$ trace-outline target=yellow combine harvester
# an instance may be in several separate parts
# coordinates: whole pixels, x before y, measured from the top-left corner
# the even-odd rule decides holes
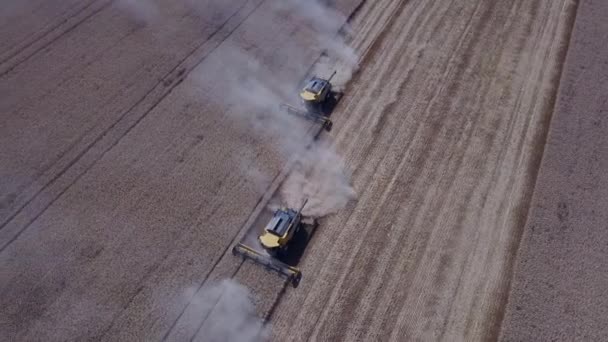
[[[262,233],[258,238],[259,246],[263,250],[256,250],[256,248],[239,243],[233,248],[232,253],[241,257],[249,259],[264,266],[269,270],[274,271],[282,275],[287,277],[294,287],[297,287],[301,278],[301,273],[298,269],[287,264],[280,260],[285,257],[288,252],[289,247],[293,241],[296,234],[303,225],[301,212],[307,202],[307,199],[298,211],[288,208],[282,208],[275,211],[269,222],[265,227]]]
[[[287,111],[291,113],[322,124],[326,131],[330,131],[333,125],[332,121],[325,115],[326,105],[330,99],[333,99],[334,94],[332,91],[331,79],[335,76],[336,72],[335,70],[327,80],[316,76],[312,77],[306,84],[299,94],[300,98],[305,110],[301,110],[292,106],[285,104],[281,104]]]
[[[336,72],[335,70],[328,79],[325,79],[315,76],[311,79],[309,81],[300,93],[300,97],[305,107],[310,111],[321,112],[323,104],[325,104],[332,94],[332,88],[331,79],[335,76]]]

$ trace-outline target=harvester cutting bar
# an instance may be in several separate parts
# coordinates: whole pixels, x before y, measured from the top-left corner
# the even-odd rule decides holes
[[[243,244],[239,243],[233,247],[232,252],[234,256],[240,256],[244,259],[249,259],[265,267],[267,270],[276,272],[280,275],[285,276],[294,288],[298,286],[301,279],[301,273],[299,269],[288,265],[270,256],[262,254],[254,249]]]
[[[322,114],[299,109],[293,106],[286,104],[281,104],[281,107],[286,110],[291,114],[296,115],[315,122],[321,123],[326,131],[330,131],[333,125],[332,121],[326,116]]]

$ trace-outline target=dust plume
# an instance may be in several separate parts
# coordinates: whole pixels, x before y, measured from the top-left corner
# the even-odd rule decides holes
[[[350,184],[350,176],[346,173],[343,161],[331,146],[324,144],[317,144],[299,154],[295,167],[285,181],[281,189],[281,196],[288,206],[294,208],[300,207],[306,198],[308,201],[303,211],[303,216],[316,217],[322,217],[336,212],[347,204],[352,199],[357,195]]]
[[[149,23],[156,19],[159,15],[159,10],[156,4],[151,1],[147,0],[119,0],[115,3],[119,8],[127,13],[131,16],[137,21],[143,23]]]
[[[319,60],[315,66],[316,72],[323,76],[329,76],[335,70],[339,71],[332,83],[336,89],[342,89],[351,78],[353,73],[358,69],[359,63],[359,57],[355,50],[347,43],[346,36],[352,32],[351,28],[348,24],[346,16],[337,10],[326,5],[323,1],[317,0],[304,1],[296,0],[286,0],[277,5],[277,10],[291,13],[299,21],[304,25],[315,32],[315,37],[318,47],[324,51],[324,57]]]
[[[283,103],[298,104],[296,85],[298,84],[298,80],[288,75],[279,75],[264,65],[256,58],[237,46],[228,45],[224,47],[220,62],[221,67],[218,76],[224,81],[214,85],[224,87],[220,90],[222,102],[229,105],[230,109],[226,113],[241,130],[254,133],[278,152],[285,159],[301,150],[305,146],[309,144],[312,138],[306,134],[310,122],[289,114],[279,107]],[[200,83],[204,90],[206,81],[201,74]]]
[[[244,130],[252,131],[261,136],[263,141],[270,141],[269,146],[280,154],[285,161],[293,158],[297,160],[293,169],[280,192],[283,204],[293,208],[300,207],[304,199],[308,197],[308,202],[304,210],[304,215],[320,217],[336,212],[355,196],[355,192],[350,183],[350,177],[341,158],[331,146],[314,142],[310,134],[305,134],[310,126],[310,122],[289,114],[279,106],[282,102],[299,106],[298,89],[298,80],[275,73],[246,51],[236,46],[224,46],[221,62],[222,77],[229,82],[223,100],[231,104],[231,109],[227,114],[234,118]],[[319,32],[318,36],[326,48],[334,47],[328,51],[340,51],[339,60],[352,70],[356,67],[356,56],[335,33],[340,29],[338,23],[346,18],[336,18],[340,14],[313,1],[311,6],[304,6],[298,1],[289,1],[283,7],[293,11],[292,15],[302,19]],[[264,178],[257,177],[251,181]]]
[[[231,279],[225,279],[220,282],[203,289],[194,295],[191,304],[196,312],[202,316],[203,321],[192,341],[221,342],[227,341],[240,342],[256,342],[267,341],[269,337],[269,329],[257,315],[248,288]]]
[[[224,60],[226,73],[225,77],[231,78],[230,87],[225,99],[231,103],[234,109],[228,113],[246,129],[255,132],[271,143],[269,147],[277,151],[285,161],[295,158],[294,166],[280,192],[283,204],[292,208],[299,208],[307,197],[308,202],[302,213],[306,216],[320,217],[337,212],[355,197],[355,192],[350,183],[350,176],[346,170],[343,160],[329,144],[315,141],[307,131],[311,123],[288,113],[278,107],[280,103],[298,103],[298,99],[293,95],[297,93],[293,83],[282,80],[275,76],[255,59],[236,47]]]

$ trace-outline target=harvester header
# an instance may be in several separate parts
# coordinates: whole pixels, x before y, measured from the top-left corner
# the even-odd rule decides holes
[[[238,243],[232,250],[233,254],[240,256],[245,259],[249,259],[271,271],[275,272],[286,277],[294,287],[297,287],[301,278],[301,271],[295,267],[289,265],[284,262],[288,255],[298,233],[305,225],[302,221],[302,211],[309,200],[305,199],[298,211],[287,207],[280,208],[274,211],[272,216],[257,239],[257,243],[253,245],[247,245],[243,243]],[[313,219],[313,226],[316,224]]]

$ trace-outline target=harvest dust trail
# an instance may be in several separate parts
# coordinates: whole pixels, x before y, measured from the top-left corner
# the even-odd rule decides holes
[[[532,188],[550,110],[572,8],[569,1],[522,1],[492,3],[485,1],[403,2],[386,0],[366,3],[355,19],[350,43],[363,55],[362,65],[333,116],[335,129],[330,135],[351,172],[358,198],[341,211],[323,221],[301,265],[306,276],[297,291],[288,291],[272,316],[273,334],[277,340],[483,340],[495,336],[509,280],[510,270]]]

